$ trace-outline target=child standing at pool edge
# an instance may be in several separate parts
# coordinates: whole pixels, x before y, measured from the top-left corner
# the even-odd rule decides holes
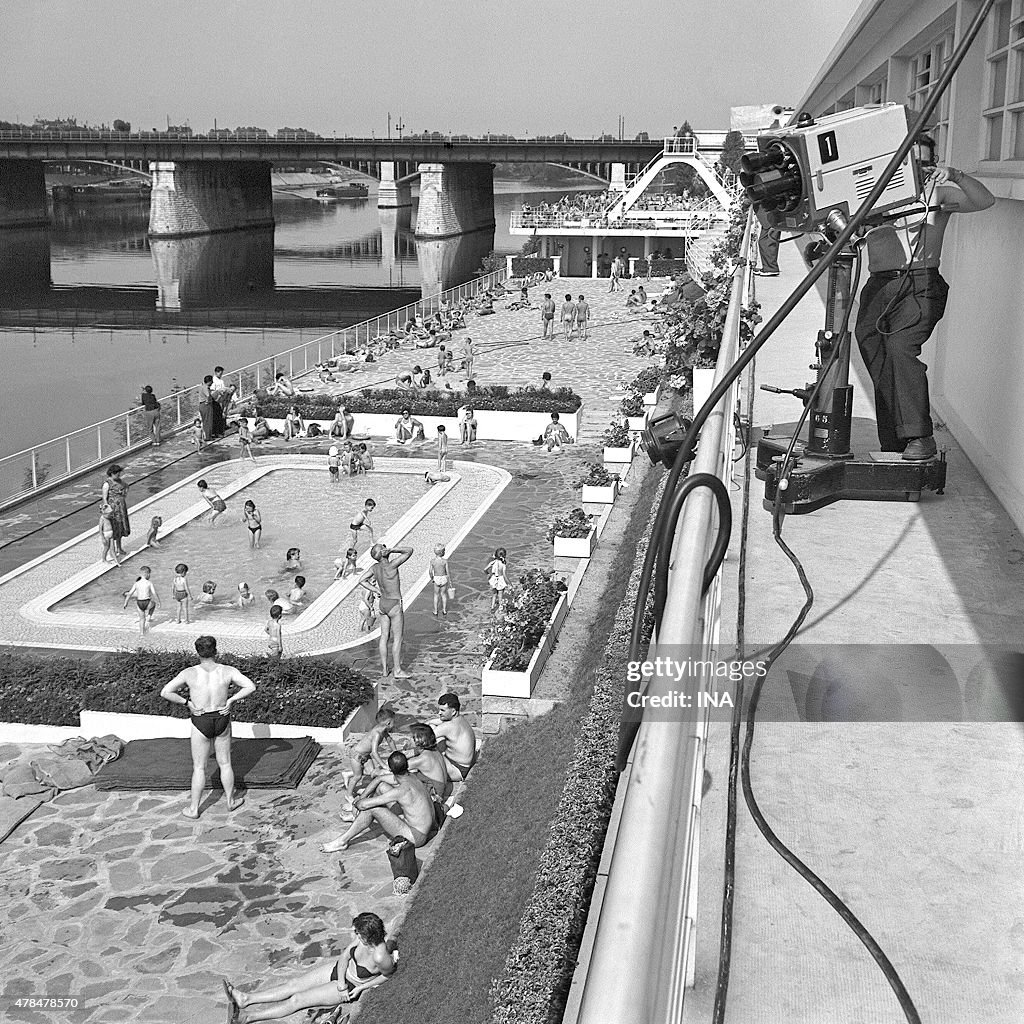
[[[446,549],[444,544],[437,544],[434,549],[434,557],[429,564],[428,573],[434,585],[433,602],[433,609],[435,617],[437,617],[440,603],[441,613],[445,618],[447,614],[447,605],[449,597],[454,595],[454,588],[446,555]]]
[[[448,438],[445,425],[438,425],[437,430],[437,448],[438,472],[443,474],[446,469],[446,461],[448,450]]]
[[[267,656],[278,661],[283,657],[283,642],[281,620],[283,612],[281,606],[276,604],[269,609],[269,620],[265,628],[265,632],[268,636]]]
[[[489,574],[489,586],[492,591],[492,601],[491,610],[502,609],[504,602],[504,592],[507,586],[506,572],[507,566],[507,553],[505,548],[499,548],[495,550],[493,559],[487,566],[485,571]]]
[[[184,610],[184,620],[187,625],[190,621],[189,614],[189,603],[191,596],[186,578],[189,567],[184,563],[180,563],[175,566],[175,577],[172,584],[172,596],[177,603],[176,622],[180,624],[182,620],[182,610]]]
[[[104,563],[111,560],[120,567],[116,547],[113,543],[114,528],[112,519],[113,509],[107,502],[100,506],[100,516],[98,528],[102,546],[101,559]],[[112,559],[107,558],[112,551]]]

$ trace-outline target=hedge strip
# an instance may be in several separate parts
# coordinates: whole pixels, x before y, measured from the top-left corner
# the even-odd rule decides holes
[[[183,714],[158,696],[163,686],[185,668],[196,663],[195,656],[186,652],[123,651],[111,654],[97,662],[65,657],[38,657],[0,649],[0,720],[17,723],[78,727],[81,710],[160,715]],[[239,708],[244,721],[324,728],[339,728],[352,711],[373,697],[373,685],[360,673],[331,658],[300,658],[277,661],[262,657],[238,657],[224,654],[219,660],[235,667],[255,681],[258,689]]]
[[[271,418],[283,418],[293,404],[305,419],[331,420],[342,405],[351,413],[399,415],[406,407],[415,415],[455,417],[462,406],[471,405],[475,411],[488,410],[516,412],[569,413],[577,411],[582,406],[582,398],[570,388],[543,389],[537,388],[511,389],[503,385],[476,388],[471,397],[464,392],[454,392],[443,389],[414,392],[398,389],[375,389],[352,393],[338,398],[322,394],[299,394],[290,398],[257,393],[257,403],[260,415]]]
[[[580,948],[618,780],[615,764],[633,608],[637,597],[641,570],[664,481],[663,477],[637,552],[625,597],[618,610],[586,714],[582,720],[563,792],[539,866],[534,890],[521,919],[518,936],[507,957],[504,973],[492,986],[491,997],[495,1007],[492,1024],[551,1024],[561,1019]],[[649,615],[646,624],[648,635],[652,624]]]

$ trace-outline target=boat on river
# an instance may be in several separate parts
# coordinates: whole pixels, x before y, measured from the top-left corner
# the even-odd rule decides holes
[[[316,191],[316,198],[324,202],[346,199],[364,199],[368,197],[369,191],[367,185],[357,182],[347,182],[327,186]]]
[[[80,203],[116,203],[149,201],[151,190],[149,181],[142,178],[122,178],[102,182],[79,185],[57,185],[52,187],[52,196],[55,202]]]

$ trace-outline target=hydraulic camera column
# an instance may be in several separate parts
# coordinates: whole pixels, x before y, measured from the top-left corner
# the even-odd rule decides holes
[[[847,329],[838,334],[837,327],[845,322],[849,328],[847,310],[853,299],[850,293],[855,251],[847,248],[835,260],[828,271],[824,329],[819,332],[816,347],[817,361],[811,365],[821,383],[808,417],[808,436],[805,442],[797,441],[789,466],[788,481],[783,490],[782,509],[788,514],[808,513],[840,499],[917,501],[923,488],[943,493],[946,474],[945,456],[922,463],[904,461],[899,452],[873,452],[857,457],[851,449],[853,389],[849,381],[851,332]],[[756,475],[765,481],[764,508],[773,510],[784,460],[792,437],[773,436],[769,427],[758,443]],[[813,383],[804,388],[788,390],[762,384],[762,390],[792,394],[806,404],[815,389]]]

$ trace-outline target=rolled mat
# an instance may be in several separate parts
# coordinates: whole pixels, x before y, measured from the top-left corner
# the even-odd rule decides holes
[[[171,790],[188,789],[191,781],[192,767],[190,741],[186,739],[161,738],[129,741],[119,759],[103,766],[95,777],[96,787],[101,790]],[[321,750],[320,745],[309,737],[295,738],[253,739],[232,740],[231,758],[237,785],[248,788],[296,788]],[[211,770],[210,785],[214,788],[222,788],[218,769],[212,755],[207,767]]]

